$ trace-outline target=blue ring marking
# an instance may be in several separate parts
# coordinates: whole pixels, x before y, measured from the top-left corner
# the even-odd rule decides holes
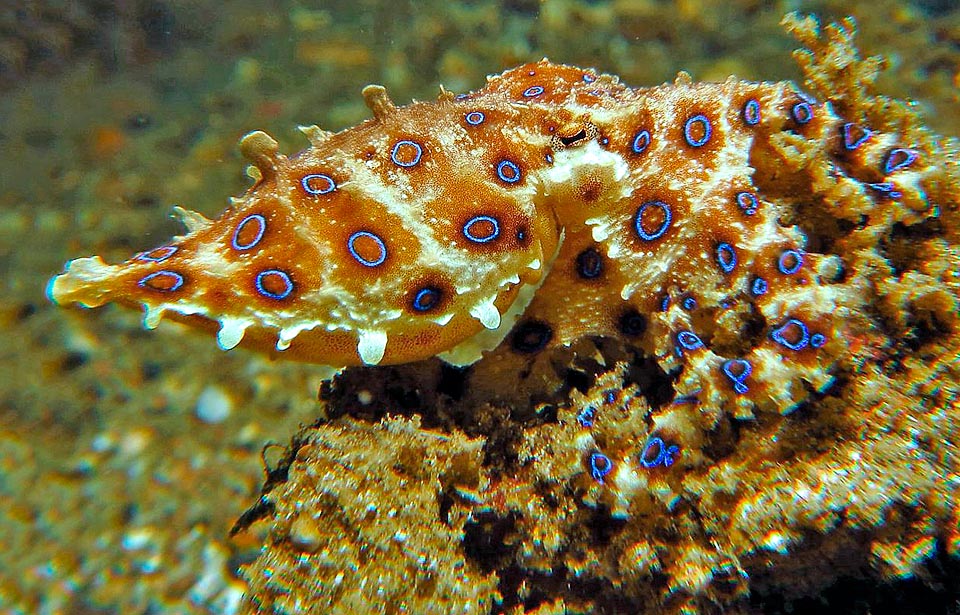
[[[500,228],[499,221],[491,216],[485,215],[479,215],[472,218],[465,223],[462,230],[463,235],[472,242],[482,244],[490,242],[496,239],[500,233]],[[478,222],[488,222],[493,225],[493,232],[489,235],[482,237],[475,236],[469,229]]]
[[[716,252],[717,263],[725,274],[731,273],[735,268],[738,261],[736,252],[733,246],[726,242],[722,242],[717,245]]]
[[[742,111],[742,116],[743,120],[747,125],[752,126],[759,124],[761,117],[761,110],[759,102],[755,99],[750,98],[744,105]]]
[[[613,391],[609,391],[605,394],[604,399],[607,404],[613,404],[616,399],[616,393]]]
[[[778,259],[777,264],[778,270],[785,275],[793,275],[799,271],[803,264],[803,253],[797,250],[789,249],[783,252]],[[788,268],[786,260],[793,257],[794,261],[793,266],[789,267]]]
[[[162,246],[139,254],[136,258],[138,260],[157,263],[165,261],[178,251],[178,246],[167,245],[169,246]],[[159,256],[150,256],[155,252],[160,250],[164,251],[163,254]]]
[[[743,381],[752,374],[752,365],[748,360],[742,359],[730,359],[723,362],[721,367],[724,374],[732,381],[734,390],[739,394],[744,394],[748,392],[749,388]],[[739,374],[734,373],[733,369],[739,369]]]
[[[287,298],[293,290],[293,283],[288,274],[283,271],[275,269],[269,269],[259,272],[256,277],[255,285],[258,292],[265,297],[277,300],[281,300]],[[263,284],[264,278],[269,276],[277,276],[284,282],[285,286],[284,290],[278,293],[275,293],[266,289]]]
[[[602,255],[595,248],[588,248],[578,254],[575,260],[575,267],[579,276],[585,279],[597,279],[603,272],[604,264]]]
[[[410,140],[400,140],[395,143],[391,151],[390,157],[392,162],[398,166],[408,168],[415,166],[420,162],[423,152],[422,146],[417,142]],[[396,158],[400,147],[405,145],[415,147],[416,154],[413,160],[408,162],[403,162]]]
[[[595,81],[596,79],[597,78],[593,75],[588,73],[584,73],[582,77],[583,81],[587,83],[591,83]]]
[[[685,350],[695,350],[704,347],[704,343],[702,341],[693,331],[684,330],[679,332],[676,337],[677,343]]]
[[[670,303],[670,299],[669,295],[665,295],[661,300],[660,305],[660,311],[665,313],[669,307]]]
[[[659,466],[670,467],[675,461],[673,457],[679,451],[679,447],[675,445],[668,445],[658,436],[649,438],[642,451],[639,458],[640,463],[644,468],[651,469]],[[652,455],[653,451],[657,451],[655,455]]]
[[[301,180],[301,185],[306,192],[312,195],[322,195],[327,194],[336,189],[336,183],[330,176],[323,174],[307,174]],[[313,180],[321,180],[327,182],[326,186],[323,188],[315,188],[311,185]]]
[[[378,236],[368,231],[357,231],[348,238],[347,247],[353,257],[361,264],[368,267],[376,267],[384,263],[387,257],[387,249],[383,240]],[[358,238],[365,237],[372,239],[378,246],[380,250],[379,258],[375,260],[369,260],[362,257],[356,250],[354,244]]]
[[[184,276],[174,271],[166,270],[160,270],[147,275],[138,281],[138,286],[161,292],[173,292],[179,289],[184,283]],[[169,288],[159,288],[149,285],[150,281],[159,277],[171,277],[175,280],[173,285]]]
[[[529,98],[538,96],[544,92],[544,87],[537,85],[527,88],[522,94],[523,96]]]
[[[577,420],[581,427],[588,428],[593,426],[597,410],[594,406],[587,406],[579,412],[577,416]]]
[[[631,144],[631,150],[636,154],[642,154],[647,148],[652,140],[649,131],[644,129],[638,132],[635,136]]]
[[[464,116],[465,122],[473,126],[481,125],[485,119],[485,114],[480,111],[471,111]]]
[[[759,201],[756,195],[747,191],[743,191],[736,194],[735,199],[738,206],[745,215],[752,216],[759,210]]]
[[[684,298],[682,305],[683,309],[690,311],[694,310],[697,306],[697,302],[695,298],[689,296]]]
[[[806,348],[810,340],[810,335],[807,326],[801,321],[792,317],[782,325],[776,328],[771,331],[771,339],[777,343],[791,350],[796,351]],[[792,329],[796,329],[799,334],[799,338],[795,342],[791,342],[786,338],[786,334]]]
[[[895,148],[890,150],[884,159],[882,167],[883,174],[887,175],[908,167],[914,163],[919,158],[919,153],[915,150],[903,148]]]
[[[712,134],[712,129],[710,121],[704,114],[697,114],[687,119],[684,125],[684,137],[688,145],[692,147],[702,147],[708,143]],[[691,132],[694,123],[698,123],[702,124],[704,134],[699,140],[692,137]]]
[[[902,197],[902,193],[896,189],[896,185],[892,182],[880,182],[878,183],[871,183],[865,184],[870,188],[878,192],[883,197],[894,199],[898,199]]]
[[[554,160],[552,154],[548,153],[545,156],[545,161],[549,164],[553,164]]]
[[[762,278],[758,277],[753,280],[750,290],[750,293],[756,297],[766,294],[768,290],[768,283]]]
[[[868,128],[864,128],[852,122],[847,122],[841,126],[841,132],[844,148],[848,151],[853,151],[857,149],[872,136],[873,131]],[[859,135],[856,135],[855,130],[858,129],[862,131]]]
[[[232,247],[239,251],[243,251],[248,250],[254,247],[260,242],[264,235],[266,226],[266,221],[263,215],[259,214],[251,214],[244,218],[237,226],[232,236],[231,241]],[[238,238],[244,227],[252,221],[256,221],[259,225],[258,232],[253,240],[245,244],[239,244]]]
[[[416,311],[423,312],[428,311],[437,306],[440,300],[441,295],[439,290],[433,287],[426,287],[419,290],[416,294],[412,302],[412,306]]]
[[[669,205],[662,201],[656,200],[643,203],[638,209],[634,219],[634,223],[635,231],[640,239],[646,241],[652,241],[658,239],[664,235],[672,223],[672,211]],[[662,210],[664,215],[664,219],[660,226],[656,231],[649,233],[643,228],[642,221],[643,213],[650,207],[656,207]]]
[[[613,467],[612,461],[606,456],[599,452],[595,452],[590,455],[589,461],[591,472],[591,476],[596,480],[602,484],[603,482],[603,478],[609,474]]]
[[[464,100],[468,99],[471,95],[464,93],[460,93],[455,96],[455,100],[461,101]]]
[[[517,164],[509,160],[502,160],[497,165],[496,170],[498,177],[503,181],[507,183],[512,184],[519,182],[522,176],[520,168]],[[504,169],[508,169],[512,173],[511,177],[505,174]]]
[[[808,123],[813,119],[814,115],[813,109],[809,103],[805,101],[801,101],[794,105],[791,110],[791,115],[797,124],[804,125]]]
[[[826,342],[826,338],[823,334],[819,333],[814,333],[810,338],[810,343],[811,347],[816,348],[821,348]]]

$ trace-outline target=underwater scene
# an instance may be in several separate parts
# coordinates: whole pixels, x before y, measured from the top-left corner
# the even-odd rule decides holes
[[[960,4],[954,0],[784,1],[649,0],[287,1],[98,0],[13,2],[0,6],[0,327],[0,614],[273,614],[960,614]]]

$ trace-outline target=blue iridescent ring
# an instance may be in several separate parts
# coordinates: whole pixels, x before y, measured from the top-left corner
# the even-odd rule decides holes
[[[688,311],[694,310],[697,306],[697,302],[695,298],[691,296],[686,296],[683,300],[681,304],[682,308]]]
[[[808,123],[813,119],[814,115],[813,109],[809,103],[805,101],[801,101],[792,106],[791,115],[796,123],[800,125],[804,125]]]
[[[336,189],[336,183],[330,176],[323,174],[307,174],[301,180],[301,185],[306,192],[312,195],[322,195],[327,194]],[[321,182],[320,187],[314,185],[315,181]]]
[[[732,245],[726,242],[722,242],[717,245],[716,252],[716,256],[717,262],[723,272],[727,274],[731,273],[735,268],[737,264],[737,257],[736,252]]]
[[[537,85],[528,88],[524,91],[522,95],[529,98],[538,96],[544,92],[544,87]]]
[[[472,218],[465,223],[462,230],[464,236],[473,243],[484,244],[493,241],[500,235],[500,228],[499,221],[494,217],[486,215],[479,215]],[[483,222],[492,224],[492,230],[488,235],[482,236],[475,235],[472,230],[473,225]]]
[[[286,272],[276,269],[269,269],[258,273],[255,280],[255,285],[258,292],[262,295],[270,299],[281,300],[287,298],[293,290],[293,283],[290,277]],[[273,278],[277,278],[283,283],[284,288],[278,292],[272,291],[265,287],[265,281]]]
[[[588,73],[584,73],[582,77],[583,81],[587,83],[591,83],[595,81],[596,77],[593,75]]]
[[[814,333],[810,338],[810,343],[811,347],[816,348],[820,348],[824,346],[826,342],[826,337],[821,333]]]
[[[264,235],[266,226],[266,221],[264,216],[260,214],[251,214],[244,218],[237,226],[232,236],[231,241],[232,247],[239,251],[243,251],[248,250],[254,247],[260,242]],[[239,237],[243,232],[247,225],[252,223],[257,223],[257,231],[254,236],[250,241],[243,243],[239,242]]]
[[[768,285],[766,281],[760,277],[756,277],[753,281],[751,285],[750,291],[753,296],[757,297],[765,294],[768,290]]]
[[[638,132],[633,139],[631,146],[631,150],[636,154],[642,154],[647,148],[652,140],[649,131],[644,129]]]
[[[735,197],[737,205],[745,215],[752,216],[758,211],[759,207],[758,197],[752,193],[747,191],[737,192]]]
[[[810,341],[810,336],[809,331],[805,323],[795,318],[791,318],[782,325],[776,328],[771,331],[771,339],[782,346],[794,351],[798,351],[806,348]],[[795,337],[794,342],[787,338],[788,334],[791,338]]]
[[[893,199],[898,199],[902,197],[902,193],[897,188],[896,184],[892,182],[880,182],[876,183],[867,183],[866,186],[878,192],[881,197]]]
[[[873,132],[870,129],[861,127],[855,123],[847,122],[841,126],[841,134],[844,148],[848,151],[853,151],[857,149],[872,136]]]
[[[176,272],[168,270],[161,270],[149,274],[138,281],[138,286],[162,292],[173,292],[181,288],[184,283],[184,277],[180,274]],[[166,278],[172,278],[173,282],[169,287],[160,287],[149,284],[152,280]]]
[[[643,203],[638,209],[634,218],[634,227],[637,234],[640,239],[646,241],[652,241],[658,239],[664,235],[672,223],[672,211],[669,205],[662,201],[656,200]],[[663,220],[658,228],[652,232],[647,232],[643,226],[643,214],[651,207],[655,207],[660,209],[663,213]]]
[[[742,116],[743,120],[747,125],[752,126],[759,124],[761,117],[761,110],[759,102],[755,99],[750,98],[744,105],[742,112]]]
[[[383,240],[378,236],[368,231],[356,231],[348,239],[347,246],[350,253],[360,264],[369,267],[376,267],[384,263],[387,257],[387,249]],[[379,248],[379,256],[374,260],[367,259],[360,255],[356,249],[355,242],[361,238],[367,238],[373,241]]]
[[[659,437],[653,436],[648,439],[639,457],[640,464],[645,468],[650,469],[660,466],[669,467],[675,462],[673,456],[679,451],[679,447],[675,445],[668,445]]]
[[[165,261],[178,251],[178,247],[169,245],[156,248],[155,249],[140,253],[136,258],[138,260],[157,263]]]
[[[496,171],[499,178],[503,181],[511,184],[519,182],[522,176],[520,168],[517,164],[509,160],[502,160],[497,164]]]
[[[480,111],[472,111],[467,113],[464,118],[467,124],[474,126],[480,125],[485,119],[485,114]]]
[[[739,394],[744,394],[748,392],[749,388],[744,381],[752,374],[752,365],[748,360],[742,359],[730,359],[723,362],[721,368],[724,374],[731,380],[734,390]]]
[[[919,153],[915,150],[903,148],[894,148],[888,152],[883,162],[882,171],[885,176],[908,167],[914,163],[919,158]]]
[[[588,428],[593,426],[597,410],[594,406],[586,406],[577,414],[577,420],[581,427]]]
[[[423,148],[418,142],[407,139],[402,139],[393,144],[393,148],[390,152],[390,160],[399,167],[409,168],[417,166],[420,162],[420,159],[423,155]],[[412,147],[414,151],[413,159],[409,160],[400,160],[397,156],[400,152],[400,147]]]
[[[439,304],[441,296],[440,290],[434,287],[428,286],[417,291],[412,302],[412,306],[416,311],[423,312],[429,311]]]
[[[590,456],[589,463],[592,477],[599,482],[603,484],[603,478],[609,474],[612,469],[613,465],[610,459],[601,453],[597,452],[593,452]]]
[[[777,261],[778,270],[785,275],[793,275],[799,271],[803,264],[803,253],[797,250],[789,249],[782,252]]]
[[[422,146],[417,142],[410,140],[400,140],[395,143],[391,151],[390,157],[392,162],[398,166],[408,168],[415,166],[420,162],[422,156],[423,150]],[[410,147],[414,149],[414,155],[412,159],[408,160],[402,160],[397,157],[401,147]]]
[[[693,331],[684,330],[679,332],[676,337],[677,343],[681,346],[683,350],[695,350],[703,347],[705,345],[702,341]]]
[[[697,114],[687,119],[684,125],[684,137],[688,145],[692,147],[702,147],[708,143],[712,134],[712,129],[710,121],[705,114]],[[693,129],[696,124],[700,124],[702,127],[703,135],[698,139],[693,137]]]

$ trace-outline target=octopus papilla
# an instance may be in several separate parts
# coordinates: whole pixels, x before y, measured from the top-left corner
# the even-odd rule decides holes
[[[379,85],[362,90],[373,117],[336,135],[313,126],[303,129],[311,146],[288,158],[266,132],[251,132],[239,144],[255,169],[256,183],[215,221],[178,207],[188,233],[114,266],[97,257],[75,259],[48,286],[56,303],[93,307],[112,301],[145,308],[145,326],[154,328],[164,316],[214,331],[224,351],[240,345],[286,358],[336,367],[410,362],[436,356],[459,366],[475,362],[492,349],[530,355],[589,336],[620,338],[676,375],[676,396],[725,407],[738,416],[749,416],[756,407],[785,412],[832,381],[831,367],[845,350],[844,321],[851,310],[833,284],[845,274],[838,257],[813,251],[796,220],[796,208],[812,197],[783,160],[790,139],[817,140],[836,158],[835,172],[848,175],[875,198],[922,203],[923,153],[889,135],[843,119],[829,103],[816,102],[788,82],[695,83],[683,73],[672,84],[632,89],[613,76],[542,60],[491,77],[482,89],[398,108]]]

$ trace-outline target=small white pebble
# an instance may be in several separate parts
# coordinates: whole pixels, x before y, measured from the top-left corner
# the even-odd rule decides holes
[[[219,387],[211,385],[205,388],[198,397],[195,411],[198,418],[202,421],[209,424],[215,424],[220,423],[228,418],[232,410],[233,402],[229,395]]]
[[[369,390],[360,390],[357,394],[358,401],[365,406],[370,404],[373,400],[373,394]]]

